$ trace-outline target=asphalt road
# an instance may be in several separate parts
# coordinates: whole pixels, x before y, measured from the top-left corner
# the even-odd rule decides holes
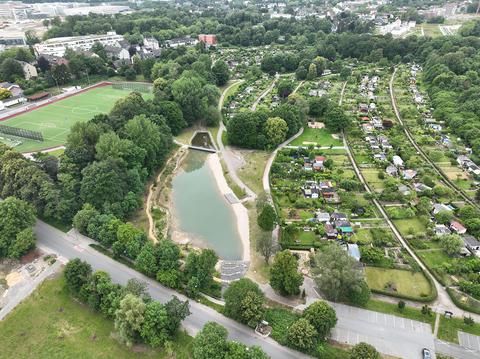
[[[339,321],[333,333],[334,339],[353,345],[361,341],[366,341],[376,345],[382,352],[408,359],[420,357],[421,348],[426,347],[433,348],[433,337],[430,327],[421,323],[339,304],[334,304]],[[162,302],[169,300],[173,294],[185,301],[185,297],[168,288],[96,251],[89,246],[93,241],[83,236],[66,234],[42,222],[38,221],[35,229],[38,237],[37,244],[41,249],[58,254],[65,263],[69,259],[77,257],[90,263],[95,270],[102,270],[108,272],[111,276],[113,281],[124,285],[130,278],[135,278],[147,283],[152,297]],[[224,326],[228,330],[230,339],[238,341],[248,345],[258,345],[273,358],[307,358],[307,356],[282,346],[271,339],[264,339],[256,335],[252,329],[227,318],[210,308],[195,302],[190,301],[192,314],[183,322],[183,326],[191,335],[195,335],[207,322],[214,321]]]
[[[58,254],[64,262],[77,257],[89,263],[94,270],[102,270],[110,274],[113,281],[124,285],[129,279],[134,278],[146,282],[150,293],[153,298],[161,302],[167,302],[174,294],[182,300],[187,298],[168,288],[162,286],[158,283],[89,247],[89,243],[94,243],[82,236],[72,237],[38,220],[35,229],[37,236],[37,247]],[[280,345],[271,338],[264,339],[254,333],[252,329],[227,318],[210,308],[190,300],[190,307],[191,315],[184,320],[183,326],[189,334],[194,335],[208,322],[212,321],[221,324],[229,331],[229,339],[244,343],[249,346],[258,345],[272,358],[279,359],[302,358],[308,358],[308,356]]]

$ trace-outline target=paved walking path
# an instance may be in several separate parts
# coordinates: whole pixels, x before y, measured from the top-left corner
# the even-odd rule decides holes
[[[21,154],[24,156],[24,157],[32,159],[34,154],[39,153],[37,152],[44,153],[48,153],[53,152],[59,150],[65,150],[66,147],[63,145],[59,145],[61,146],[58,146],[46,149],[33,152],[26,152]]]
[[[280,78],[279,74],[277,72],[274,79],[268,88],[262,92],[252,105],[251,108],[252,111],[255,111],[257,107],[261,100],[265,97],[271,92],[279,78]]]

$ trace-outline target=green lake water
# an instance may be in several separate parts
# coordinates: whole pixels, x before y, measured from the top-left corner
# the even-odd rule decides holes
[[[176,218],[179,230],[191,236],[191,241],[197,245],[200,241],[202,246],[214,249],[221,259],[230,260],[237,260],[242,258],[242,245],[237,229],[236,218],[232,209],[218,189],[213,173],[205,161],[207,154],[199,151],[189,151],[182,165],[182,169],[175,175],[172,182],[173,192],[173,214]]]

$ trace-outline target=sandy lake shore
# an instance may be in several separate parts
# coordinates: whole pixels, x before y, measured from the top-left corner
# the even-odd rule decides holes
[[[228,203],[232,208],[235,214],[236,218],[237,229],[242,243],[243,251],[242,259],[245,261],[250,261],[250,251],[249,228],[249,221],[248,212],[244,205],[240,202],[232,204]],[[225,178],[218,154],[214,153],[207,156],[207,163],[213,174],[220,192],[225,195],[233,192],[228,185]]]

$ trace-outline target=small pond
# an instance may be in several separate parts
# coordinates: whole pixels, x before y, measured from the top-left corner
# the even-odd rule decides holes
[[[235,214],[218,188],[213,172],[205,161],[208,154],[198,151],[190,150],[183,162],[182,167],[174,177],[172,183],[173,190],[172,199],[173,204],[172,214],[175,218],[175,230],[182,232],[193,244],[214,249],[221,259],[230,260],[237,260],[242,258],[242,249],[241,240],[238,232]]]
[[[195,134],[191,141],[191,145],[199,147],[211,148],[213,149],[214,147],[211,140],[210,134],[207,132],[202,132],[200,131]]]

